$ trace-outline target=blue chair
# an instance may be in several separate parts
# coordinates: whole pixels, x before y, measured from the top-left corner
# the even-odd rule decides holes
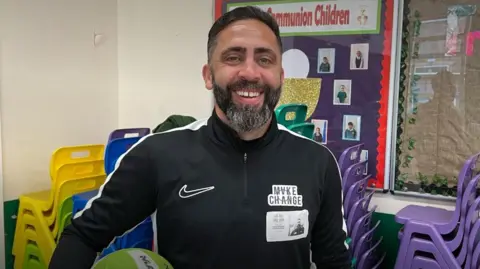
[[[148,218],[138,225],[132,230],[128,233],[123,236],[121,240],[120,245],[122,249],[131,248],[142,248],[152,250],[153,230],[153,224],[150,216]]]
[[[72,197],[73,205],[72,216],[73,216],[80,211],[84,209],[88,201],[98,194],[98,191],[100,190],[93,190],[91,191],[85,192],[73,195]]]
[[[133,137],[129,138],[125,138],[115,139],[109,142],[106,147],[105,152],[105,171],[107,175],[111,173],[115,168],[116,163],[119,157],[123,154],[133,145],[139,141],[142,137]]]

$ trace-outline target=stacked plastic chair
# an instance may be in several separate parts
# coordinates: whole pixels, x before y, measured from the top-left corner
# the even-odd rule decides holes
[[[150,134],[150,129],[146,128],[138,128],[136,129],[122,129],[114,130],[109,136],[105,151],[104,166],[107,175],[111,174],[115,169],[115,167],[119,158],[144,136]],[[151,250],[153,245],[153,230],[151,217],[150,217],[120,237],[115,238],[111,244],[100,253],[99,258],[101,258],[115,251],[126,248],[143,248]],[[73,204],[72,209],[72,216],[73,216],[85,208],[87,202],[98,194],[98,190],[86,192],[77,194],[72,197]]]
[[[480,153],[470,157],[464,164],[459,174],[458,180],[456,205],[454,211],[428,206],[409,205],[398,212],[395,218],[397,222],[404,225],[399,233],[400,245],[395,267],[397,269],[424,269],[445,268],[454,269],[458,268],[471,269],[480,269],[480,236],[479,232],[480,224],[479,216],[480,210],[480,198],[477,194],[477,186],[480,179],[480,175],[475,170]]]
[[[374,205],[369,211],[370,202],[374,192],[366,193],[367,183],[371,175],[365,176],[363,174],[368,161],[360,161],[360,154],[363,148],[364,144],[359,144],[345,149],[339,159],[339,168],[343,176],[342,183],[344,213],[347,229],[347,240],[352,260],[352,268],[361,269],[374,269],[379,268],[385,257],[385,252],[382,256],[378,257],[376,251],[382,241],[382,237],[374,243],[373,236],[380,223],[380,221],[372,225],[371,221],[372,215],[376,208]]]
[[[75,194],[99,188],[104,182],[106,178],[103,159],[104,145],[85,145],[59,148],[52,155],[50,165],[51,188],[44,191],[24,194],[19,197],[19,206],[12,254],[15,256],[14,269],[30,268],[47,268],[58,238],[65,225],[66,214],[68,214],[72,207],[71,196]]]
[[[276,117],[278,123],[284,126],[290,130],[308,138],[313,140],[314,132],[314,124],[305,122],[307,113],[307,105],[303,104],[286,104],[278,106],[275,110]]]
[[[147,135],[151,132],[150,128],[125,128],[121,129],[117,129],[111,132],[108,138],[108,142],[118,139],[125,138],[138,137],[142,137]]]

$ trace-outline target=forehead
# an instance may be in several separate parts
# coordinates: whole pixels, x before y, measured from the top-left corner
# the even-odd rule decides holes
[[[252,49],[260,47],[268,48],[276,52],[280,53],[276,37],[272,30],[265,24],[257,20],[251,19],[242,20],[232,23],[219,33],[217,41],[217,46],[220,51],[230,47],[243,47],[247,49]]]

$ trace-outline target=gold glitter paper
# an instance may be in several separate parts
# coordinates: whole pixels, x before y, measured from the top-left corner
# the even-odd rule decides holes
[[[312,115],[316,108],[318,101],[320,97],[321,85],[321,78],[286,78],[283,85],[283,92],[279,104],[280,105],[292,103],[299,103],[306,104],[308,108],[306,118],[308,118]],[[289,121],[290,119],[288,113],[286,117]]]

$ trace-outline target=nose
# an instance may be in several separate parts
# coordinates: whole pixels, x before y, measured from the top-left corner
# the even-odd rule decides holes
[[[244,62],[239,71],[239,77],[240,77],[245,80],[250,81],[258,81],[260,78],[259,66],[258,65],[253,59],[249,59],[245,61]]]

